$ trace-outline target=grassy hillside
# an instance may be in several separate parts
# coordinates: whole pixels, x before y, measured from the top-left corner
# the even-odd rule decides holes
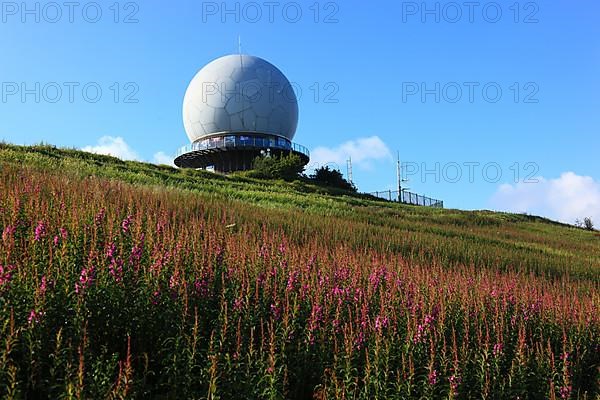
[[[291,227],[287,217],[289,212],[301,212],[312,232],[330,237],[332,246],[340,242],[352,244],[354,248],[364,247],[368,240],[370,248],[399,253],[407,257],[430,261],[434,256],[446,263],[461,263],[483,268],[491,266],[495,269],[524,271],[549,276],[561,276],[567,272],[573,279],[581,277],[598,282],[600,266],[600,238],[586,231],[535,216],[479,211],[475,212],[408,206],[384,201],[368,195],[355,194],[302,182],[266,181],[237,176],[228,177],[203,171],[181,170],[169,167],[131,161],[123,161],[112,157],[45,146],[24,147],[0,144],[0,162],[80,178],[94,177],[112,179],[137,185],[178,189],[229,201],[234,201],[271,210],[269,214],[276,223],[271,225],[290,234]],[[341,226],[335,222],[341,219],[345,222]],[[270,217],[264,222],[270,224]]]
[[[596,234],[536,217],[500,213],[445,210],[401,205],[301,182],[261,181],[240,176],[226,177],[205,172],[180,170],[46,146],[23,147],[0,144],[0,226],[3,235],[0,244],[0,392],[2,397],[167,398],[449,398],[593,398],[600,393],[599,317],[600,237]]]

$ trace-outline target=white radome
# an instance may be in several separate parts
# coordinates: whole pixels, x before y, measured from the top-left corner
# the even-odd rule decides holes
[[[277,135],[292,140],[295,134],[298,122],[298,105],[296,96],[290,82],[280,70],[270,63],[258,57],[238,54],[225,56],[212,61],[197,73],[187,88],[183,103],[183,119],[186,132],[191,142],[216,134],[239,133],[260,133]]]

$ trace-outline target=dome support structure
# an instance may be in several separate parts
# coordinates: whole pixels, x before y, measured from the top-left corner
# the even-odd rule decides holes
[[[178,151],[174,163],[181,168],[205,169],[211,167],[217,172],[228,173],[252,169],[254,161],[257,157],[267,154],[278,157],[294,154],[298,156],[305,165],[309,163],[310,153],[305,147],[291,142],[279,137],[260,135],[254,136],[234,135],[224,137],[217,136],[207,140],[197,142],[182,148]]]

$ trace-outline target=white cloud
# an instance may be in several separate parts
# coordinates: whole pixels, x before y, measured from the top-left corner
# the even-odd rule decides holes
[[[346,161],[351,157],[353,165],[366,169],[372,169],[372,162],[393,159],[390,151],[386,144],[377,136],[362,138],[345,142],[334,148],[330,148],[322,146],[318,147],[311,151],[311,163],[309,167],[318,167],[330,164],[335,164],[338,168],[342,168],[346,165]]]
[[[122,137],[103,136],[98,141],[97,145],[83,147],[82,150],[88,152],[113,156],[125,160],[135,160],[140,161],[141,159],[137,153],[128,145]]]
[[[581,176],[571,172],[565,172],[559,178],[553,179],[538,178],[539,183],[528,183],[520,182],[514,185],[504,184],[500,186],[490,200],[492,207],[500,210],[516,212],[524,212],[547,217],[567,223],[573,224],[577,218],[581,220],[585,217],[591,217],[596,224],[600,224],[600,182],[588,176]]]
[[[158,152],[153,155],[153,163],[159,165],[163,164],[161,165],[175,166],[173,157],[161,151]]]
[[[83,147],[82,150],[88,152],[113,156],[125,160],[144,161],[125,141],[122,137],[103,136],[98,141],[96,145]],[[154,154],[152,163],[157,164],[162,164],[171,166],[175,166],[173,157],[161,151]]]

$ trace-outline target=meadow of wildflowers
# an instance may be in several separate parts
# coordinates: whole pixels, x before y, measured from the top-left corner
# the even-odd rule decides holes
[[[0,397],[7,398],[339,399],[402,399],[409,398],[596,399],[600,394],[600,238],[589,232],[516,216],[477,215],[446,210],[424,211],[357,198],[295,192],[292,184],[262,195],[257,182],[199,183],[194,191],[189,181],[182,190],[132,178],[114,179],[68,167],[60,170],[18,166],[0,153],[0,230]],[[147,176],[169,174],[156,167]]]

